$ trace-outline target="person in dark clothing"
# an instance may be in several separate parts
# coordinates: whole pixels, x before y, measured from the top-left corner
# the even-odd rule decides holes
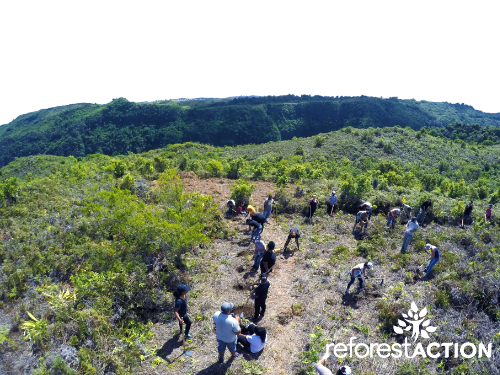
[[[429,199],[426,201],[421,205],[419,213],[417,217],[417,222],[420,226],[424,221],[428,210],[432,205],[431,199]]]
[[[313,221],[313,216],[318,206],[319,202],[315,195],[313,195],[313,196],[309,201],[309,214],[310,222],[312,225]]]
[[[270,284],[271,283],[267,280],[267,276],[265,273],[261,273],[261,281],[257,288],[256,288],[254,292],[255,298],[255,306],[254,321],[259,319],[259,317],[263,317],[265,313],[266,307],[266,301]]]
[[[264,224],[268,223],[266,218],[263,214],[259,213],[257,213],[252,216],[251,215],[251,219],[259,223],[262,227],[262,229],[259,235],[261,234],[264,228]]]
[[[249,226],[254,228],[252,231],[251,236],[250,243],[260,238],[259,236],[262,230],[262,225],[256,221],[251,219],[247,219],[246,222]]]
[[[260,265],[261,269],[261,273],[263,273],[267,274],[272,271],[272,267],[275,265],[276,259],[276,255],[273,251],[275,247],[275,243],[271,240],[267,246],[267,250],[263,257]]]
[[[188,285],[181,284],[177,288],[173,293],[175,298],[174,311],[174,316],[178,319],[181,335],[183,332],[183,326],[185,323],[185,338],[188,339],[192,337],[192,336],[189,332],[192,322],[191,322],[187,313],[187,300],[186,293],[191,289]]]
[[[464,228],[464,224],[466,223],[470,223],[468,222],[471,221],[471,216],[473,208],[473,201],[470,201],[470,202],[466,207],[464,211],[461,227]]]
[[[289,233],[286,243],[285,243],[283,251],[285,252],[289,250],[287,248],[289,244],[291,239],[294,238],[297,246],[297,249],[300,250],[299,240],[300,236],[299,230],[296,228],[292,228]]]

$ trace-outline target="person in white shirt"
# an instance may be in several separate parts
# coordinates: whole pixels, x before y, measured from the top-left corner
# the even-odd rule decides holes
[[[266,245],[264,241],[260,240],[256,240],[255,242],[254,261],[255,259],[253,266],[251,270],[251,272],[255,272],[260,266],[261,261],[265,253],[266,249]]]
[[[418,223],[417,222],[417,217],[412,217],[410,221],[407,224],[402,246],[401,251],[402,254],[406,253],[407,248],[414,234],[419,227]]]
[[[329,358],[329,353],[325,353],[321,359],[317,361],[317,362],[314,366],[314,367],[319,375],[333,375],[333,373],[328,368],[324,366],[325,360]],[[338,369],[336,375],[351,375],[351,369],[349,366],[343,365]]]
[[[241,327],[241,332],[238,336],[238,343],[239,343],[252,353],[258,353],[263,350],[266,344],[267,340],[267,332],[265,328],[257,326],[253,324],[249,324],[245,327]]]
[[[364,262],[366,263],[361,263],[352,268],[350,271],[351,280],[348,284],[345,294],[349,294],[349,290],[350,286],[354,283],[356,278],[359,278],[359,291],[362,291],[364,282],[363,276],[367,277],[366,273],[368,269],[373,270],[373,264],[370,262]]]

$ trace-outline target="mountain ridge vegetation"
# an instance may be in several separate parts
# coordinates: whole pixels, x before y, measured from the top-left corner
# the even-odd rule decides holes
[[[220,99],[173,101],[160,101],[153,103],[132,103],[122,97],[104,105],[82,103],[42,110],[22,115],[10,123],[0,127],[0,166],[6,165],[17,157],[40,154],[82,157],[89,154],[100,153],[112,156],[130,152],[139,153],[177,143],[197,142],[219,146],[232,146],[244,144],[256,144],[291,139],[295,137],[306,137],[337,130],[348,126],[359,128],[400,126],[471,143],[498,144],[500,140],[500,114],[484,113],[464,104],[437,103],[393,98],[386,99],[370,97],[287,96],[241,97],[228,100]]]

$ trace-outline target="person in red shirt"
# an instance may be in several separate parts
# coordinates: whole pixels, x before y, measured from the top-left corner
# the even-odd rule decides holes
[[[485,215],[485,223],[489,222],[491,223],[492,208],[492,204],[491,204],[488,206],[487,207]]]

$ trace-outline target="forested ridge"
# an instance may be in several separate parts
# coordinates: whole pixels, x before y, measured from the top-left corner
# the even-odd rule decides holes
[[[81,157],[89,154],[100,153],[108,155],[125,154],[129,152],[143,152],[172,144],[191,141],[220,146],[232,146],[246,144],[257,144],[300,137],[305,137],[336,130],[349,126],[358,128],[402,126],[432,134],[474,143],[497,144],[500,140],[500,114],[484,113],[464,104],[437,103],[393,98],[386,99],[370,97],[331,97],[286,95],[288,96],[244,97],[225,99],[173,101],[160,101],[153,103],[134,103],[120,97],[105,105],[89,104],[76,104],[42,110],[20,116],[10,123],[0,127],[0,165],[6,165],[17,157],[40,154]]]

